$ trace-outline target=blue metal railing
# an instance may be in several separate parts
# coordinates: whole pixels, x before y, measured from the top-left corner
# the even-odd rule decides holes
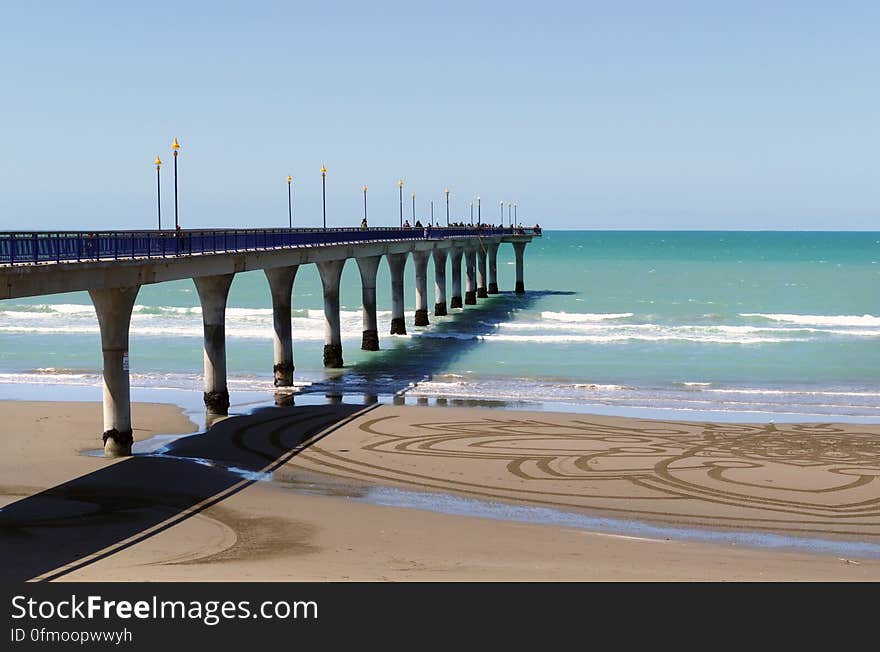
[[[219,253],[375,241],[425,239],[424,228],[392,228],[380,227],[365,229],[219,229],[208,230],[154,231],[34,232],[0,232],[0,264],[23,265],[50,262],[62,262],[186,256],[197,254]],[[441,238],[520,234],[541,235],[534,230],[491,227],[427,227],[427,238]]]

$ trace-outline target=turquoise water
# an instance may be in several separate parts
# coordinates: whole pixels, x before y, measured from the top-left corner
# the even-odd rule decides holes
[[[345,370],[327,373],[322,369],[323,325],[319,278],[313,265],[300,268],[293,290],[296,381],[300,392],[341,392],[570,405],[616,413],[641,408],[779,415],[794,413],[822,420],[837,416],[880,420],[880,232],[551,232],[526,247],[525,297],[513,295],[513,251],[508,244],[499,248],[498,273],[502,294],[420,328],[412,326],[413,295],[412,262],[407,271],[408,337],[382,336],[390,322],[390,279],[384,262],[377,281],[382,352],[360,352],[360,285],[355,261],[346,263],[341,297]],[[0,302],[0,383],[55,384],[99,387],[100,346],[96,319],[85,292]],[[201,389],[201,316],[191,280],[142,287],[133,319],[130,352],[133,386]],[[238,274],[230,295],[227,330],[230,391],[271,392],[272,338],[269,292],[262,271]]]

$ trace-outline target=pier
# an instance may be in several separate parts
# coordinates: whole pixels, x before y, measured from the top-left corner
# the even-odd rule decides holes
[[[103,361],[103,437],[106,456],[130,456],[132,443],[129,372],[129,332],[132,311],[141,285],[186,279],[194,281],[202,310],[204,333],[204,403],[209,414],[226,415],[229,407],[226,359],[225,315],[228,293],[236,273],[262,269],[266,276],[273,307],[274,349],[274,382],[277,387],[292,386],[294,369],[291,312],[294,281],[300,265],[316,264],[323,288],[325,333],[323,366],[336,369],[344,365],[340,324],[339,288],[344,264],[352,257],[357,263],[362,284],[363,350],[380,349],[376,299],[376,275],[383,256],[391,272],[392,311],[389,334],[406,334],[404,308],[406,260],[412,255],[415,273],[415,326],[429,326],[427,260],[434,261],[434,316],[441,316],[499,292],[497,253],[501,243],[511,243],[515,254],[515,293],[524,294],[524,248],[540,231],[519,228],[430,226],[420,228],[318,229],[221,229],[211,230],[0,233],[0,300],[87,290],[94,306],[100,330]],[[447,306],[447,261],[452,267],[452,285]],[[462,297],[462,259],[465,263],[465,291]]]

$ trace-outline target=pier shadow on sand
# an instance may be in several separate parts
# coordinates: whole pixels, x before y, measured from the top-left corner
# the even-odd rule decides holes
[[[417,383],[432,380],[435,375],[448,368],[453,361],[463,356],[480,344],[482,336],[495,333],[499,324],[511,320],[516,311],[530,308],[534,303],[545,296],[572,295],[577,293],[566,291],[530,291],[518,296],[512,291],[492,295],[487,299],[479,299],[479,305],[460,312],[450,311],[449,318],[433,323],[429,328],[410,330],[411,338],[402,344],[387,336],[383,339],[386,347],[381,354],[356,365],[333,372],[328,370],[328,378],[323,382],[314,383],[299,393],[322,393],[326,395],[363,395],[366,403],[377,400],[377,395],[397,394]]]
[[[334,405],[275,408],[218,422],[203,434],[175,440],[158,454],[134,456],[0,508],[0,581],[17,582],[39,578],[43,580],[55,579],[134,544],[192,516],[255,482],[261,473],[270,472],[300,452],[319,432],[327,434],[365,408],[361,405]],[[39,460],[21,460],[25,464],[38,464]]]
[[[53,580],[133,545],[195,515],[257,481],[261,474],[272,472],[316,440],[319,433],[328,434],[370,407],[341,402],[341,395],[363,395],[365,403],[376,403],[376,393],[396,393],[431,377],[479,343],[479,337],[493,332],[501,322],[508,321],[515,310],[526,308],[543,295],[571,293],[537,291],[518,296],[511,292],[481,300],[478,309],[462,311],[401,345],[390,348],[366,362],[341,371],[340,375],[311,387],[309,393],[325,393],[331,404],[260,408],[252,414],[218,421],[202,434],[177,439],[158,452],[133,456],[0,508],[0,581]],[[39,464],[39,460],[22,460],[23,464]]]

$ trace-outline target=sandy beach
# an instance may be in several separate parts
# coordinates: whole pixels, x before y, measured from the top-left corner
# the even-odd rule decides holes
[[[85,403],[4,402],[1,447],[3,555],[6,580],[338,580],[395,581],[574,580],[742,581],[763,580],[880,580],[880,491],[880,427],[848,424],[732,424],[646,420],[567,413],[508,411],[498,409],[340,405],[275,408],[221,421],[206,434],[177,440],[162,455],[113,460],[83,454],[99,446],[100,405]],[[132,407],[136,441],[158,434],[190,433],[195,426],[173,405],[137,404]],[[823,541],[826,547],[790,544]]]
[[[0,401],[1,426],[0,453],[0,505],[5,505],[21,497],[34,494],[76,477],[116,463],[122,460],[87,454],[104,448],[101,440],[102,406],[96,402]],[[177,406],[158,403],[134,403],[132,407],[133,434],[135,441],[142,441],[161,434],[188,434],[196,431],[197,427]]]

